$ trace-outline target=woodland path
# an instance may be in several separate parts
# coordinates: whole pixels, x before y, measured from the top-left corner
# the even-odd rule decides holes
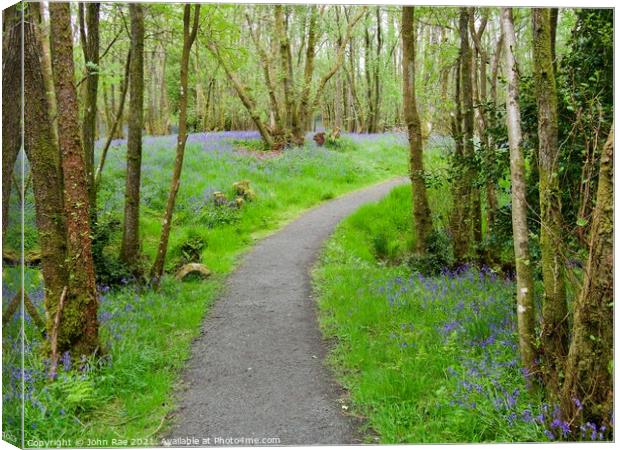
[[[397,178],[348,194],[313,208],[281,230],[257,243],[227,280],[224,290],[207,315],[201,334],[195,341],[179,394],[179,403],[168,438],[210,438],[213,446],[215,437],[228,438],[280,438],[280,445],[345,444],[357,442],[355,428],[351,420],[343,415],[338,399],[342,393],[332,379],[323,362],[327,347],[319,331],[309,272],[323,244],[339,221],[356,210],[362,204],[379,200],[394,187],[404,182],[406,178]]]

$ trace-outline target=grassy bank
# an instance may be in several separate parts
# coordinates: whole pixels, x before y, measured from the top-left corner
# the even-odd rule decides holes
[[[405,256],[411,245],[411,191],[409,186],[395,188],[390,195],[378,203],[364,206],[342,223],[328,244],[313,276],[319,297],[320,322],[324,335],[332,340],[334,346],[329,360],[340,382],[348,391],[349,412],[366,419],[368,440],[378,439],[381,443],[431,443],[545,441],[558,439],[566,430],[566,424],[558,421],[557,411],[526,389],[518,355],[513,281],[498,276],[489,270],[464,267],[457,270],[443,270],[435,276],[423,276],[411,269]],[[430,191],[431,207],[441,221],[447,196],[444,188],[439,187]],[[582,427],[582,437],[587,440],[604,437],[593,423]]]
[[[160,291],[142,290],[128,279],[119,287],[100,286],[101,295],[100,318],[104,356],[86,361],[72,361],[64,354],[56,382],[48,381],[49,364],[42,352],[43,337],[26,314],[25,373],[20,372],[19,316],[15,316],[8,325],[3,344],[4,407],[3,414],[5,436],[19,437],[21,417],[20,395],[22,381],[25,388],[25,438],[27,446],[72,446],[157,445],[157,438],[167,427],[166,415],[174,409],[173,388],[190,350],[190,343],[199,331],[201,321],[227,273],[233,269],[238,255],[249,248],[255,238],[273,231],[308,207],[363,186],[407,173],[407,154],[402,135],[346,136],[340,148],[332,150],[309,143],[303,148],[287,150],[279,156],[266,158],[262,154],[238,150],[238,143],[256,141],[256,133],[211,133],[190,136],[170,241],[167,269],[172,271],[187,258],[197,258],[212,270],[213,276],[207,281],[177,282],[169,276],[164,279]],[[142,177],[141,232],[145,267],[153,260],[174,159],[174,136],[145,138]],[[110,263],[108,270],[112,271],[121,236],[125,163],[125,143],[119,140],[111,150],[98,197],[100,232],[104,234],[102,253]],[[26,290],[42,315],[43,287],[37,268],[26,270]],[[257,198],[239,208],[233,206],[233,182],[248,179]],[[32,193],[26,195],[26,251],[37,250]],[[5,307],[19,287],[19,270],[5,267],[3,271],[3,302]],[[8,242],[16,247],[19,234],[18,213],[14,208]],[[230,202],[218,206],[212,194],[217,191],[225,193]]]

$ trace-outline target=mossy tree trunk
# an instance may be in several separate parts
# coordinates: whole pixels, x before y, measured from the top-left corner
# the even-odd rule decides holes
[[[197,34],[200,10],[200,4],[195,4],[193,22],[190,32],[191,6],[187,3],[184,7],[183,45],[180,69],[180,84],[181,88],[179,102],[179,132],[177,138],[177,150],[169,194],[163,221],[161,236],[155,261],[151,273],[151,278],[155,286],[158,286],[163,273],[169,238],[173,213],[177,194],[179,189],[187,135],[188,82],[188,74],[190,51]]]
[[[63,185],[60,152],[54,134],[48,105],[50,99],[47,94],[42,65],[42,44],[36,30],[37,3],[28,3],[24,11],[24,51],[23,55],[24,73],[24,147],[29,161],[32,178],[35,206],[35,213],[41,253],[41,272],[43,276],[45,288],[45,307],[47,318],[46,323],[47,332],[50,336],[53,328],[53,319],[57,311],[61,293],[69,281],[65,265],[66,243],[65,220],[63,210]],[[61,328],[59,336],[64,351],[69,340],[70,332],[65,333]]]
[[[488,21],[488,10],[484,9],[484,13],[480,20],[478,28],[476,29],[475,8],[470,8],[470,18],[469,23],[470,33],[476,50],[475,54],[473,71],[474,75],[474,84],[478,86],[475,90],[478,94],[476,101],[477,116],[477,132],[479,137],[485,165],[487,169],[485,173],[486,209],[486,232],[487,236],[493,233],[497,212],[498,204],[496,190],[496,180],[490,169],[495,165],[495,150],[488,131],[490,118],[487,112],[488,94],[487,77],[487,67],[489,63],[489,56],[483,41],[483,37]],[[486,259],[491,260],[496,258],[497,248],[488,248]],[[481,238],[481,224],[477,223],[477,228]]]
[[[420,119],[417,108],[415,86],[415,66],[416,54],[414,28],[414,7],[402,7],[402,28],[403,64],[403,85],[404,113],[407,124],[410,152],[410,174],[412,186],[413,204],[413,220],[416,246],[415,250],[418,255],[425,255],[427,251],[428,238],[432,231],[432,218],[427,195],[424,177],[423,154],[423,145]]]
[[[2,187],[2,236],[4,237],[8,223],[10,197],[14,168],[21,145],[21,102],[18,97],[21,92],[21,50],[22,14],[17,5],[13,5],[3,11],[3,52],[4,58],[2,72],[2,176],[3,180]]]
[[[614,242],[613,227],[613,170],[614,132],[613,123],[601,157],[597,195],[590,237],[590,250],[581,291],[575,302],[571,344],[565,369],[565,380],[562,387],[561,408],[565,420],[570,423],[582,423],[591,422],[611,429],[613,405],[613,273]]]
[[[522,139],[521,120],[519,100],[519,73],[515,56],[516,48],[516,40],[511,8],[502,8],[501,15],[501,20],[504,37],[504,50],[508,82],[507,111],[507,123],[510,151],[511,195],[512,207],[512,223],[517,285],[517,319],[519,339],[519,348],[523,366],[527,371],[527,375],[529,386],[533,386],[532,376],[537,373],[535,341],[535,314],[533,298],[534,293],[527,222],[527,208],[524,158],[521,149]]]
[[[465,197],[467,191],[462,167],[464,158],[463,147],[463,123],[461,85],[461,55],[458,56],[454,71],[454,99],[455,111],[452,117],[451,130],[452,136],[455,142],[454,152],[451,159],[451,168],[452,174],[451,193],[453,202],[450,218],[450,228],[452,235],[454,253],[457,261],[462,261],[466,257],[469,240],[467,234],[463,232],[464,213],[466,202],[462,201]]]
[[[544,293],[543,308],[542,341],[544,365],[543,374],[548,392],[552,397],[556,397],[561,383],[561,373],[568,350],[568,314],[565,289],[564,266],[562,259],[562,242],[563,238],[561,204],[561,195],[559,185],[558,160],[559,156],[558,133],[557,97],[550,32],[550,9],[534,8],[532,12],[533,42],[533,69],[538,111],[538,138],[539,142],[538,157],[541,225],[540,238]]]
[[[455,255],[458,261],[462,261],[471,257],[472,238],[474,237],[474,229],[477,223],[474,196],[478,195],[478,207],[479,205],[479,191],[472,187],[476,176],[474,162],[474,112],[472,92],[473,88],[471,68],[472,64],[472,53],[469,42],[469,13],[468,8],[460,8],[459,21],[460,47],[457,72],[458,80],[456,87],[456,105],[455,124],[453,124],[453,132],[456,136],[456,149],[453,159],[454,181],[453,193],[454,201],[452,217],[452,229]]]
[[[86,81],[86,92],[82,125],[82,141],[84,149],[84,158],[87,175],[88,188],[93,224],[96,220],[96,190],[94,181],[95,171],[94,155],[96,128],[98,83],[99,79],[99,19],[100,3],[87,3],[86,8],[86,13],[84,13],[85,4],[80,2],[78,12],[81,45],[86,65],[85,70],[87,74]]]
[[[74,356],[89,355],[99,348],[97,311],[98,305],[93,258],[92,259],[89,203],[84,156],[80,135],[78,103],[74,77],[73,48],[70,7],[69,3],[59,3],[51,2],[50,7],[51,23],[52,65],[58,110],[58,132],[63,174],[63,194],[67,250],[65,262],[68,273],[68,289],[59,332],[58,348],[69,347]]]
[[[123,231],[120,254],[121,260],[138,272],[138,265],[140,249],[139,234],[139,214],[142,144],[144,73],[144,18],[142,5],[135,3],[129,4],[131,28],[131,57],[129,73],[129,120],[127,150],[127,161]]]

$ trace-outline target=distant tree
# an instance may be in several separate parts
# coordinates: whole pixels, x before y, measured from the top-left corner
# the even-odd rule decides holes
[[[180,184],[185,148],[187,137],[188,81],[189,59],[192,46],[196,38],[199,21],[200,5],[195,4],[193,22],[190,31],[191,11],[191,6],[187,3],[184,8],[183,46],[180,69],[180,77],[181,89],[179,105],[179,132],[177,138],[177,151],[171,184],[162,226],[162,231],[155,261],[151,273],[151,277],[155,286],[158,286],[163,273],[175,203]]]
[[[61,349],[68,346],[74,355],[89,355],[99,348],[97,311],[98,302],[92,253],[88,194],[83,149],[80,136],[78,100],[75,86],[70,4],[53,2],[50,4],[52,65],[58,110],[58,134],[62,165],[63,187],[63,195],[67,250],[65,260],[68,276],[68,289],[61,314],[63,325],[58,344]]]
[[[130,95],[129,108],[129,123],[127,147],[127,169],[125,193],[125,204],[123,232],[120,255],[121,260],[135,271],[139,270],[139,257],[140,249],[139,232],[140,186],[142,150],[143,108],[144,66],[143,62],[144,54],[144,18],[142,5],[138,3],[129,3],[131,30],[131,58],[129,70]]]
[[[568,350],[568,312],[566,300],[564,265],[562,249],[562,219],[558,160],[559,156],[558,133],[557,96],[550,31],[550,10],[546,8],[533,8],[532,13],[532,27],[533,71],[538,113],[538,158],[541,226],[540,231],[540,239],[544,293],[542,327],[542,342],[544,363],[543,372],[547,389],[550,395],[557,396],[561,383],[560,375]]]
[[[416,234],[416,254],[421,255],[426,255],[429,235],[432,231],[432,218],[425,186],[423,158],[423,147],[421,125],[417,107],[415,75],[416,52],[414,30],[414,7],[402,7],[402,33],[403,61],[403,99],[410,149],[410,175],[412,184],[414,233]]]
[[[529,235],[527,223],[527,207],[526,196],[525,167],[522,147],[521,112],[519,102],[519,74],[516,58],[516,40],[512,12],[512,8],[501,8],[501,22],[504,39],[504,55],[507,69],[508,93],[506,102],[508,135],[510,150],[511,202],[512,224],[517,286],[517,320],[519,339],[519,349],[523,366],[528,371],[528,384],[533,385],[533,377],[537,372],[535,340],[535,328],[534,287],[529,246]]]

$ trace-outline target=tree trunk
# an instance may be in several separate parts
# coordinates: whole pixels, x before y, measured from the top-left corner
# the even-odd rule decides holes
[[[47,331],[49,336],[53,328],[53,320],[63,288],[68,284],[68,278],[65,265],[66,245],[65,219],[63,212],[63,199],[62,174],[60,154],[57,142],[53,137],[52,123],[48,111],[49,98],[46,91],[42,63],[42,44],[35,29],[36,3],[28,3],[24,13],[29,20],[24,20],[24,52],[23,56],[24,72],[24,118],[25,122],[24,137],[25,151],[28,158],[32,175],[36,220],[41,252],[41,268],[45,289],[45,309],[47,313]],[[61,330],[60,338],[64,350],[68,334]]]
[[[2,72],[2,177],[3,181],[2,186],[2,236],[4,237],[8,224],[10,197],[14,168],[21,145],[22,134],[21,121],[21,102],[18,97],[21,92],[22,75],[21,71],[22,45],[21,37],[22,29],[22,15],[20,9],[14,5],[4,10],[3,15],[3,52],[4,58]]]
[[[139,235],[139,210],[142,148],[143,112],[144,64],[144,19],[142,5],[135,3],[129,4],[131,23],[131,55],[129,80],[130,82],[129,123],[127,147],[127,165],[123,232],[120,255],[121,260],[137,272],[140,248]]]
[[[191,48],[196,37],[199,21],[200,5],[196,4],[194,10],[193,24],[190,32],[190,26],[191,6],[187,3],[184,7],[183,47],[181,60],[180,81],[181,89],[179,101],[179,133],[177,139],[177,150],[174,169],[162,227],[162,231],[158,250],[151,274],[151,278],[156,288],[158,287],[163,273],[175,202],[180,184],[180,180],[183,163],[185,147],[187,138],[187,116],[188,94],[188,71],[190,54]]]
[[[275,30],[279,45],[280,69],[280,77],[284,99],[284,121],[286,134],[289,134],[293,124],[293,98],[291,72],[290,47],[284,11],[285,6],[281,5],[274,5],[275,23]]]
[[[118,110],[108,132],[108,136],[102,150],[100,162],[96,171],[94,183],[95,189],[98,188],[101,178],[107,155],[108,150],[115,135],[123,114],[124,107],[129,81],[129,74],[131,58],[131,49],[128,53],[125,65],[124,79],[123,79],[121,96]]]
[[[468,8],[461,8],[459,23],[459,27],[461,38],[461,50],[462,62],[461,75],[463,111],[463,146],[466,180],[468,184],[466,188],[466,204],[464,212],[464,231],[469,242],[468,251],[471,252],[471,242],[477,247],[481,241],[481,218],[480,195],[479,188],[475,185],[477,178],[477,173],[474,154],[474,113],[472,67],[472,51],[469,41],[469,18],[470,12]]]
[[[381,22],[381,6],[376,6],[377,34],[377,39],[376,54],[374,66],[374,93],[373,122],[372,126],[375,133],[379,132],[378,127],[380,113],[381,99],[381,88],[382,84],[380,79],[381,73],[381,65],[382,59],[381,54],[383,42]]]
[[[521,121],[519,99],[519,73],[515,56],[516,42],[512,12],[512,8],[502,8],[501,15],[502,28],[504,35],[505,55],[508,83],[508,93],[506,106],[510,156],[513,243],[514,247],[517,285],[517,319],[519,339],[519,347],[523,367],[527,370],[526,375],[529,387],[533,386],[532,376],[537,373],[535,342],[536,338],[535,331],[534,289],[528,238],[525,169],[524,159],[521,148],[522,140]]]
[[[92,222],[96,222],[96,189],[94,185],[94,155],[96,128],[98,83],[99,75],[99,21],[100,3],[88,3],[86,7],[86,26],[84,22],[84,3],[79,3],[79,12],[80,36],[84,58],[86,65],[85,70],[87,74],[86,81],[86,95],[84,103],[84,112],[82,126],[82,140],[84,151],[84,160],[86,172]]]
[[[559,153],[556,85],[552,62],[549,9],[537,9],[532,9],[533,43],[533,68],[538,110],[538,131],[539,147],[538,156],[541,226],[540,239],[544,293],[542,333],[542,342],[544,362],[543,373],[545,384],[551,397],[557,397],[561,383],[560,375],[568,352],[568,315],[565,290],[564,267],[561,259],[563,234],[562,229],[561,196],[559,189],[558,159]]]
[[[81,144],[79,122],[79,111],[74,78],[73,45],[71,22],[70,3],[50,3],[52,63],[58,109],[58,133],[61,156],[64,192],[64,208],[67,243],[66,265],[69,277],[67,294],[62,315],[62,331],[59,335],[58,348],[62,349],[65,345],[70,349],[74,356],[89,355],[98,350],[99,346],[97,313],[98,305],[93,258],[92,259],[89,204],[83,148]]]
[[[403,92],[405,116],[407,123],[410,151],[410,175],[412,184],[414,229],[416,246],[415,247],[416,253],[421,256],[426,255],[427,251],[428,238],[432,231],[432,218],[427,196],[424,177],[423,156],[423,150],[420,119],[417,111],[415,84],[415,64],[416,54],[414,32],[414,7],[402,7],[402,32],[403,58]]]
[[[596,203],[593,218],[590,239],[590,250],[585,272],[583,286],[574,306],[574,317],[572,331],[572,339],[565,369],[565,380],[562,387],[561,408],[565,420],[572,424],[591,422],[612,429],[613,397],[613,273],[614,240],[613,229],[613,174],[614,128],[613,123],[601,157]],[[574,429],[577,438],[580,431]]]
[[[459,55],[455,69],[454,83],[455,91],[454,95],[455,113],[452,119],[451,128],[453,138],[455,142],[455,150],[452,159],[452,171],[454,176],[451,187],[451,191],[453,202],[450,220],[450,225],[453,241],[454,253],[457,261],[463,261],[467,255],[469,242],[468,237],[464,230],[464,215],[467,202],[465,201],[467,192],[463,170],[464,159],[463,124],[461,85],[461,55]]]
[[[487,66],[489,62],[488,54],[484,47],[482,40],[488,21],[488,14],[483,15],[477,31],[475,25],[474,8],[471,8],[469,25],[471,35],[475,45],[477,58],[474,59],[474,80],[478,80],[477,87],[478,99],[477,116],[478,134],[486,165],[489,169],[493,167],[495,156],[494,151],[488,131],[488,118],[486,113],[486,109],[488,100],[487,93]],[[497,198],[495,190],[495,184],[496,180],[489,174],[486,175],[485,185],[487,202],[486,229],[488,236],[493,232],[497,208]],[[487,254],[488,259],[494,258],[497,249],[488,249],[490,250]],[[481,229],[479,232],[481,238]]]
[[[297,111],[294,116],[293,131],[294,142],[298,145],[303,145],[305,138],[305,126],[308,122],[308,115],[312,113],[308,110],[314,70],[315,48],[316,40],[318,9],[314,4],[311,8],[311,13],[308,31],[308,41],[306,51],[306,59],[304,69],[304,76],[302,89],[300,99],[297,107]]]
[[[365,132],[368,133],[374,133],[373,127],[374,119],[374,108],[373,89],[371,73],[372,58],[371,51],[371,41],[369,29],[370,25],[368,19],[371,15],[368,13],[366,17],[364,36],[364,71],[366,83],[367,111],[366,117]]]

